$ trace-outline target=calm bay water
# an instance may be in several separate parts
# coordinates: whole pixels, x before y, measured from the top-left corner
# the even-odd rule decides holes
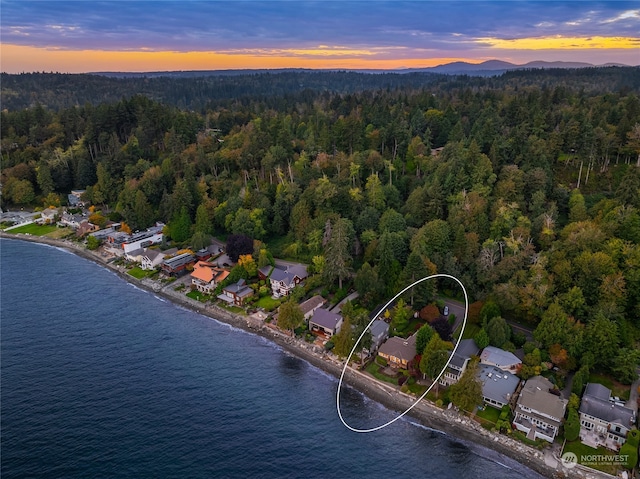
[[[507,458],[402,420],[374,434],[356,434],[341,425],[335,409],[336,380],[265,340],[178,307],[130,285],[102,267],[64,251],[42,245],[0,239],[1,361],[1,473],[3,478],[174,477],[256,477],[260,478],[371,477],[514,479],[541,477]],[[392,418],[395,414],[354,391],[346,390],[343,415],[356,426],[378,425]]]

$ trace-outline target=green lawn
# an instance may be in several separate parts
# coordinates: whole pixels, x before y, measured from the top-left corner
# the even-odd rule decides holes
[[[396,385],[399,383],[397,377],[392,377],[385,374],[379,372],[380,366],[373,362],[366,367],[366,371],[373,375],[377,379]]]
[[[142,279],[146,277],[148,277],[154,274],[154,270],[143,270],[139,267],[136,266],[129,270],[127,273],[137,279]]]
[[[476,414],[479,417],[494,424],[496,423],[499,417],[501,411],[497,409],[490,406],[485,406],[483,410],[478,410]]]
[[[280,304],[280,300],[273,299],[271,296],[262,296],[254,305],[259,308],[263,308],[267,311],[271,311],[277,308]]]
[[[603,447],[595,449],[582,443],[578,440],[571,442],[566,442],[562,453],[573,452],[578,457],[578,462],[582,464],[581,457],[584,456],[600,455],[605,456],[611,456],[616,454],[616,453]],[[609,464],[601,464],[585,462],[583,465],[608,473],[615,476],[618,468],[616,466]]]
[[[204,303],[211,299],[212,297],[197,290],[193,290],[186,294],[187,298],[188,297]]]
[[[223,301],[219,301],[219,305],[223,308],[235,314],[247,315],[244,309],[234,305],[230,305]]]
[[[39,225],[32,223],[8,231],[12,234],[28,234],[36,236],[42,236],[52,232],[56,230],[58,226],[52,225]]]

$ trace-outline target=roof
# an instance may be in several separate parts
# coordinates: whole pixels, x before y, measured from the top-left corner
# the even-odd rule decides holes
[[[223,290],[234,294],[241,297],[245,296],[249,293],[251,293],[254,291],[249,287],[247,286],[244,279],[241,279],[236,283],[226,286]]]
[[[464,366],[465,361],[478,354],[479,349],[474,340],[475,339],[466,339],[461,341],[456,351],[451,360],[451,364],[460,368]]]
[[[483,351],[480,357],[482,363],[493,364],[500,368],[508,367],[517,364],[521,364],[521,362],[514,354],[504,350],[491,346],[487,346]]]
[[[162,253],[164,256],[168,256],[176,254],[178,252],[178,248],[174,247],[175,248],[172,248],[162,251]]]
[[[301,265],[291,265],[286,267],[286,269],[282,269],[279,267],[274,267],[272,271],[270,277],[272,280],[281,281],[285,282],[285,284],[291,284],[296,276],[302,280],[308,276],[308,274],[305,266]]]
[[[310,321],[324,328],[335,329],[338,324],[342,319],[340,315],[333,313],[326,309],[318,308],[320,309],[316,309]]]
[[[139,256],[144,254],[144,249],[142,248],[137,248],[126,254],[131,257]]]
[[[564,416],[566,405],[566,401],[548,391],[553,388],[553,384],[548,380],[541,376],[536,376],[527,380],[520,394],[517,404],[531,409],[542,414],[561,420]]]
[[[143,256],[148,258],[151,262],[159,256],[162,255],[164,256],[164,254],[158,250],[146,249],[144,254]]]
[[[511,373],[504,371],[494,366],[485,365],[481,365],[478,372],[478,378],[482,385],[482,396],[500,403],[508,403],[516,389],[519,382],[519,378]]]
[[[190,253],[183,253],[179,255],[171,258],[169,258],[164,260],[164,264],[170,267],[177,267],[194,261],[194,256]]]
[[[270,276],[271,270],[274,268],[270,265],[267,265],[257,270],[266,277]]]
[[[389,325],[385,321],[379,320],[374,320],[369,329],[373,338],[383,335],[387,334],[389,329]]]
[[[203,261],[199,261],[194,265],[194,269],[190,276],[192,277],[208,283],[214,280],[214,278],[217,283],[223,280],[229,275],[229,272],[221,269],[210,263]]]
[[[585,389],[584,396],[588,396],[587,395],[607,401],[609,400],[611,394],[611,390],[607,388],[603,385],[598,383],[588,383]]]
[[[633,410],[610,401],[607,399],[589,394],[590,390],[598,394],[602,395],[603,389],[609,390],[603,386],[595,383],[589,383],[583,396],[580,407],[579,412],[600,419],[609,423],[614,423],[622,425],[629,428],[633,425],[635,418],[635,414]]]
[[[407,361],[411,361],[416,355],[416,333],[408,338],[403,338],[396,336],[390,338],[385,341],[379,349],[379,353],[385,354],[394,357]]]
[[[326,301],[322,296],[316,295],[300,304],[300,308],[304,315],[323,305]]]

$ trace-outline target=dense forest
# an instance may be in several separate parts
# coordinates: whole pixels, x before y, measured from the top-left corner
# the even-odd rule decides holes
[[[493,306],[499,315],[530,325],[541,348],[562,359],[568,370],[606,369],[626,382],[639,360],[636,344],[640,333],[640,68],[598,68],[579,70],[516,71],[490,78],[450,77],[423,74],[381,75],[340,72],[290,72],[192,78],[109,78],[91,75],[31,74],[2,76],[1,150],[3,206],[45,206],[58,203],[73,188],[85,189],[88,200],[140,230],[159,220],[167,223],[173,240],[198,247],[208,242],[210,235],[242,234],[265,242],[273,255],[307,262],[332,285],[351,284],[371,308],[414,279],[435,272],[454,274],[464,282],[474,299]],[[493,344],[504,346],[510,338],[497,339],[500,325],[495,321],[483,324]]]

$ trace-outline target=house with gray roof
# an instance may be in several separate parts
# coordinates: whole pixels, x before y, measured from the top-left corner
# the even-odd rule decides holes
[[[584,392],[579,410],[581,427],[580,432],[580,439],[584,444],[594,447],[603,446],[613,450],[618,450],[625,441],[628,433],[633,427],[636,421],[635,411],[617,403],[611,398],[611,390],[600,384],[594,383],[588,383]]]
[[[466,339],[461,341],[444,373],[441,377],[439,382],[444,386],[448,386],[459,381],[467,366],[472,357],[478,355],[479,349],[474,339]]]
[[[295,264],[284,267],[275,266],[270,273],[269,279],[273,297],[278,298],[285,296],[288,296],[293,288],[299,284],[308,277],[306,266],[299,264]],[[265,270],[261,269],[258,273],[264,275]]]
[[[326,309],[320,308],[315,310],[309,322],[309,331],[314,332],[330,337],[336,334],[340,331],[343,322],[343,318],[341,316]]]
[[[309,320],[313,315],[317,309],[321,308],[325,304],[326,300],[320,295],[316,295],[311,298],[305,301],[299,305],[304,315],[305,320]]]
[[[242,306],[245,300],[254,294],[254,292],[252,288],[246,285],[245,279],[240,279],[238,282],[227,286],[222,289],[222,294],[218,295],[218,299],[220,299],[226,302],[234,304],[238,306]]]
[[[502,370],[515,374],[520,370],[522,363],[520,359],[512,353],[496,347],[488,346],[482,352],[480,356],[480,362],[485,365],[494,366]]]
[[[378,351],[378,355],[385,359],[391,367],[407,369],[409,363],[416,355],[416,337],[417,333],[415,333],[408,338],[404,338],[396,336],[387,339],[380,347]]]
[[[506,404],[509,404],[512,400],[520,381],[518,377],[508,371],[504,371],[497,367],[492,365],[481,364],[478,373],[478,378],[482,386],[482,391],[483,401],[487,404],[500,409]]]
[[[150,249],[145,249],[143,254],[140,260],[141,265],[141,269],[146,270],[152,270],[160,266],[165,257],[165,253],[158,250]]]
[[[565,414],[567,401],[558,395],[552,393],[554,386],[549,380],[541,376],[536,376],[527,380],[521,391],[516,404],[514,422],[515,428],[527,434],[527,438],[532,440],[541,439],[553,443]]]
[[[384,341],[388,338],[389,330],[389,324],[382,320],[374,320],[369,329],[371,336],[372,342],[371,347],[371,351],[377,351]]]

